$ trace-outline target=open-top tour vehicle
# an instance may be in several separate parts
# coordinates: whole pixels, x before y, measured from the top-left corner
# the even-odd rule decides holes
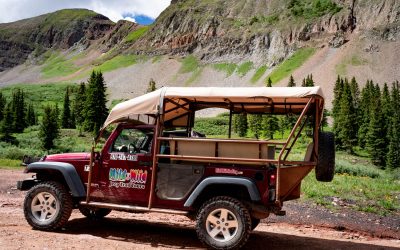
[[[209,87],[187,88],[165,87],[155,91],[119,104],[112,109],[100,133],[113,123],[115,127],[100,152],[95,152],[95,142],[90,153],[73,153],[44,156],[40,161],[27,165],[25,173],[35,173],[33,178],[18,182],[19,190],[28,190],[24,203],[24,213],[29,224],[34,228],[42,230],[55,230],[65,225],[73,209],[78,208],[85,216],[99,218],[106,216],[112,210],[135,212],[154,212],[185,215],[196,221],[196,228],[199,239],[208,246],[217,249],[239,248],[245,244],[251,232],[263,218],[268,217],[270,213],[284,215],[282,208],[285,201],[299,198],[301,181],[314,167],[318,181],[331,181],[334,174],[334,139],[332,133],[321,131],[324,100],[320,87],[286,87],[220,88]],[[295,122],[286,140],[231,139],[232,115],[243,114],[283,115],[293,117]],[[208,138],[193,130],[196,112],[207,108],[221,108],[229,111],[229,129],[226,138]],[[304,130],[302,141],[309,141],[302,158],[291,160],[289,156]]]

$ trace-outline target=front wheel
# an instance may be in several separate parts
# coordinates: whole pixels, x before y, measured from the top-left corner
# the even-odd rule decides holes
[[[211,199],[203,204],[199,211],[197,218],[196,230],[200,241],[213,249],[233,249],[242,247],[247,241],[251,231],[252,223],[250,214],[247,208],[239,201],[233,198],[224,196],[220,196]]]
[[[66,188],[61,184],[57,182],[53,182],[49,181],[40,183],[31,188],[26,195],[24,202],[24,214],[27,221],[33,228],[46,231],[55,230],[66,224],[71,214],[73,206],[72,197]]]

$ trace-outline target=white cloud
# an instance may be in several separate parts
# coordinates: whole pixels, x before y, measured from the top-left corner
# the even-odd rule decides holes
[[[136,22],[136,20],[134,18],[127,16],[123,19],[131,22]]]
[[[106,0],[0,0],[0,23],[10,22],[43,14],[66,8],[84,8],[93,10],[108,17],[115,22],[121,19],[124,19],[124,14],[130,14],[130,16],[140,15],[144,15],[155,18],[170,4],[171,0],[112,0],[114,1]]]

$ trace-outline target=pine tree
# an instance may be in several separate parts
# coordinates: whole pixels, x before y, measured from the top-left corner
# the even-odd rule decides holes
[[[24,93],[23,91],[19,89],[15,89],[13,93],[12,104],[12,111],[13,121],[12,125],[13,129],[13,132],[21,133],[26,127],[26,119],[25,121],[26,115],[26,111],[24,97]]]
[[[353,106],[355,111],[356,119],[356,124],[354,125],[357,133],[358,133],[359,128],[359,124],[362,116],[361,115],[359,107],[360,103],[360,92],[358,84],[354,76],[351,80],[350,84],[350,88],[353,101]]]
[[[31,102],[28,106],[27,112],[26,115],[26,122],[28,126],[32,126],[37,124],[37,120],[36,115],[33,104]]]
[[[386,134],[385,127],[384,123],[385,123],[382,111],[381,103],[379,98],[377,98],[373,107],[372,107],[370,119],[369,126],[366,138],[366,143],[368,151],[371,157],[372,162],[376,165],[383,167],[385,166],[386,146]]]
[[[248,126],[251,136],[253,136],[257,139],[259,139],[261,137],[262,131],[262,115],[256,114],[250,114],[252,115],[248,115]]]
[[[307,75],[307,77],[305,81],[305,87],[313,87],[315,84],[313,79],[313,75],[311,74],[309,75]]]
[[[67,87],[64,98],[63,109],[61,124],[62,128],[75,128],[75,125],[73,121],[72,120],[72,116],[70,106],[69,92],[70,92],[68,87]]]
[[[369,126],[370,112],[372,104],[373,95],[373,91],[374,87],[372,81],[367,80],[366,86],[362,89],[361,94],[360,104],[359,107],[359,111],[361,119],[359,119],[358,141],[358,145],[362,148],[364,148],[366,144],[366,137],[368,130]]]
[[[296,85],[296,84],[292,75],[291,75],[289,79],[288,85],[286,86],[291,87],[295,87]]]
[[[106,119],[108,114],[108,110],[106,106],[107,101],[106,96],[106,88],[103,76],[101,72],[97,72],[93,71],[90,77],[88,84],[85,106],[85,118],[84,127],[86,131],[90,131],[94,133],[97,133],[103,124]]]
[[[356,138],[357,133],[355,125],[357,117],[356,118],[355,110],[352,97],[349,82],[345,81],[342,95],[340,103],[340,108],[338,118],[338,126],[340,126],[340,130],[338,132],[338,138],[342,144],[341,147],[347,151],[351,153],[353,152],[353,146],[355,146],[357,141],[357,136]]]
[[[239,137],[245,137],[247,133],[248,126],[247,121],[247,115],[246,113],[242,113],[234,116],[234,129],[236,133],[237,133]]]
[[[85,120],[85,112],[86,92],[86,88],[84,83],[82,82],[80,85],[78,90],[75,96],[73,111],[73,114],[76,126],[80,128],[79,129],[80,131]]]
[[[359,86],[354,76],[351,80],[350,85],[351,92],[353,100],[354,106],[357,110],[359,108],[360,100],[360,93]]]
[[[333,126],[333,130],[335,134],[336,140],[335,139],[336,144],[340,147],[341,143],[338,136],[340,130],[339,119],[340,104],[343,90],[344,83],[343,79],[341,79],[339,75],[338,75],[334,88],[334,98],[332,103],[333,107],[332,108]]]
[[[387,156],[386,161],[386,167],[390,169],[400,168],[400,95],[399,82],[395,81],[392,85],[391,96],[391,105],[392,111],[391,109],[392,114],[389,135],[389,143]]]
[[[396,116],[394,116],[393,118],[392,116],[391,131],[390,140],[388,148],[389,149],[387,154],[386,161],[386,166],[388,169],[392,169],[399,168],[400,166],[400,118]]]
[[[4,116],[4,112],[6,104],[6,99],[0,91],[0,121],[2,120]]]
[[[41,125],[40,126],[39,136],[41,140],[43,148],[48,150],[54,147],[54,141],[59,135],[59,126],[56,112],[55,108],[51,108],[50,106],[45,106],[44,108],[44,112]]]
[[[269,77],[267,81],[267,85],[266,86],[268,87],[272,87],[272,81],[270,77]]]
[[[275,138],[273,136],[275,132],[279,130],[279,121],[277,117],[271,114],[266,114],[268,115],[264,115],[262,121],[263,136],[271,139]]]
[[[307,85],[305,77],[302,81],[301,87],[306,87]]]
[[[0,132],[2,133],[1,140],[7,142],[11,143],[15,142],[15,138],[12,135],[13,129],[11,125],[12,125],[14,121],[12,107],[12,102],[8,103],[4,109],[4,116],[2,121],[0,124]]]
[[[57,122],[60,127],[61,122],[59,121],[61,121],[60,118],[60,110],[58,104],[55,104],[54,111],[54,115]]]
[[[148,89],[147,87],[146,93],[149,93],[154,91],[158,88],[156,88],[156,83],[153,78],[151,78],[148,84]]]
[[[279,126],[279,131],[281,134],[281,138],[283,138],[285,130],[286,129],[288,125],[287,124],[287,120],[285,116],[279,116],[278,122]]]
[[[383,121],[385,136],[384,135],[385,143],[385,152],[388,152],[388,148],[390,140],[391,121],[392,114],[391,109],[391,100],[389,88],[387,84],[385,82],[382,92],[381,99],[382,111]]]

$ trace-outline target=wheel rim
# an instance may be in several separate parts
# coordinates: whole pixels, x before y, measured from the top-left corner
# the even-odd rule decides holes
[[[210,237],[217,241],[221,242],[225,242],[230,240],[235,237],[238,231],[238,221],[236,216],[232,212],[227,209],[221,208],[222,209],[217,209],[211,212],[208,216],[206,220],[206,230]]]
[[[33,217],[40,222],[47,222],[51,220],[55,217],[59,210],[59,203],[55,197],[51,193],[45,192],[41,192],[36,195],[33,199],[31,205],[31,209]]]

